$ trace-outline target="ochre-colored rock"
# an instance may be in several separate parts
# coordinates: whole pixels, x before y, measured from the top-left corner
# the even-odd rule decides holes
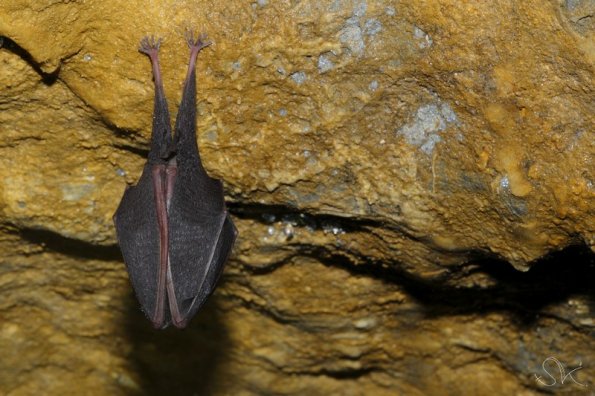
[[[595,5],[589,0],[497,0],[490,3],[449,0],[252,2],[4,0],[0,5],[0,197],[0,395],[140,394],[435,395],[533,394],[550,391],[566,394],[588,393],[595,385],[594,296],[595,197],[594,124]],[[208,33],[214,44],[200,54],[197,70],[199,147],[208,172],[225,181],[228,201],[241,235],[218,290],[187,331],[154,331],[138,310],[118,250],[111,218],[127,184],[136,183],[149,147],[153,91],[149,61],[135,50],[144,34],[164,37],[160,55],[171,112],[175,115],[188,55],[182,34],[188,27]],[[558,362],[567,372],[581,367],[561,383]]]

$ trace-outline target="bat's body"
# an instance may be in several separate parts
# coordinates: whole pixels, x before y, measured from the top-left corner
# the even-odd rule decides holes
[[[118,239],[133,287],[143,310],[156,328],[165,328],[170,324],[183,329],[213,291],[238,233],[225,207],[221,181],[209,177],[202,166],[196,141],[196,96],[195,65],[197,56],[201,49],[210,44],[189,37],[188,42],[191,52],[189,66],[185,81],[183,95],[175,126],[175,133],[172,139],[169,114],[163,88],[158,59],[159,42],[145,38],[141,43],[140,51],[147,54],[151,59],[155,84],[155,101],[151,147],[148,159],[139,182],[126,190],[114,217]]]

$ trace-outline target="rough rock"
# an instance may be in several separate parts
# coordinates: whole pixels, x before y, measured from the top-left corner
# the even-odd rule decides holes
[[[595,263],[594,117],[595,7],[589,0],[498,0],[489,5],[451,0],[287,2],[102,1],[6,0],[0,6],[0,202],[0,394],[125,394],[311,394],[391,395],[528,394],[551,390],[570,395],[595,387],[594,295]],[[199,146],[208,171],[225,182],[229,204],[241,234],[219,289],[187,331],[154,332],[138,310],[117,248],[111,218],[126,185],[137,181],[146,155],[150,131],[153,91],[148,60],[135,50],[142,35],[153,34],[165,38],[160,55],[171,111],[175,115],[188,55],[181,35],[187,27],[207,32],[215,44],[200,54],[198,69]],[[549,387],[558,361],[568,371],[579,366],[572,380]]]

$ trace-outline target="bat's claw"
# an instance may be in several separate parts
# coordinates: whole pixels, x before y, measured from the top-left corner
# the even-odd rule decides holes
[[[212,42],[207,40],[207,35],[203,33],[199,34],[196,40],[194,38],[194,33],[192,29],[187,29],[185,35],[186,40],[190,49],[198,52],[204,48],[212,44]]]
[[[158,53],[162,40],[161,38],[156,39],[153,35],[149,36],[142,37],[140,44],[139,51],[151,57],[155,56]]]

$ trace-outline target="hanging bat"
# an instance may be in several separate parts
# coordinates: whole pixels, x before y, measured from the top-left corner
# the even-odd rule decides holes
[[[190,52],[190,61],[184,84],[183,94],[172,137],[168,108],[165,97],[158,58],[158,53],[161,41],[146,37],[141,41],[139,51],[149,56],[151,61],[155,87],[155,97],[151,144],[147,161],[137,185],[127,188],[114,217],[118,240],[133,288],[144,312],[156,328],[164,328],[171,324],[179,328],[184,328],[214,290],[237,235],[237,231],[225,207],[222,182],[209,177],[202,165],[196,140],[196,95],[195,66],[198,53],[211,42],[206,42],[203,34],[195,41],[191,32],[186,36]]]

